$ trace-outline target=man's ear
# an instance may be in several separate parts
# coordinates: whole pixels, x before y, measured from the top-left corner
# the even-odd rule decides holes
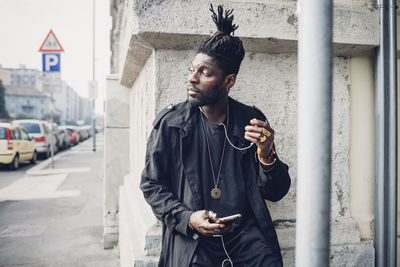
[[[229,93],[231,87],[232,88],[234,86],[236,79],[236,74],[230,74],[225,77],[225,87],[227,91],[225,92]]]

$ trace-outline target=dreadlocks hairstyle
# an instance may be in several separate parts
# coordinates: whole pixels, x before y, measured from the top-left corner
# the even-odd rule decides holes
[[[242,59],[243,60],[245,53],[242,42],[238,37],[233,36],[234,31],[239,27],[233,23],[234,16],[232,14],[233,10],[225,10],[225,17],[222,4],[218,6],[218,14],[216,14],[211,3],[210,6],[210,10],[212,13],[212,18],[217,27],[217,32],[201,42],[200,46],[197,51],[197,53],[203,53],[215,59],[218,65],[223,71],[225,75],[230,74],[237,74],[239,70]]]

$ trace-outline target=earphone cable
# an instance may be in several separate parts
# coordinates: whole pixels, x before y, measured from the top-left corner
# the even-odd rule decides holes
[[[234,145],[233,144],[230,140],[228,136],[227,129],[224,123],[220,123],[217,125],[221,126],[222,125],[224,129],[226,139],[231,146],[236,149],[241,151],[246,150],[252,147],[254,143],[251,143],[249,146],[241,148],[237,147]],[[208,118],[207,114],[203,111],[201,107],[199,107],[200,111]]]
[[[227,259],[223,260],[221,264],[221,267],[224,267],[225,263],[228,262],[232,265],[230,266],[232,267],[234,266],[233,262],[230,257],[226,249],[224,242],[223,236],[221,235],[213,235],[213,237],[220,237],[221,239],[222,246],[225,253],[227,257]]]

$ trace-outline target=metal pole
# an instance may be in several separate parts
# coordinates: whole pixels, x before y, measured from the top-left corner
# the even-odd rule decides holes
[[[387,10],[384,6],[384,1],[378,0],[377,5],[380,9],[380,27],[381,31],[380,40],[380,45],[376,50],[376,79],[375,102],[376,144],[376,157],[375,162],[376,168],[375,197],[375,232],[374,236],[375,246],[375,253],[376,257],[375,262],[376,267],[387,267],[387,235],[385,231],[387,223],[387,193],[387,161],[385,160],[387,156],[387,141],[386,137],[387,133],[386,120],[386,98],[387,100],[386,89],[388,85],[388,77],[387,54],[388,48],[387,43],[387,33],[388,29],[387,24]]]
[[[377,72],[376,79],[375,106],[375,119],[376,129],[375,133],[376,137],[375,152],[376,156],[375,161],[376,168],[375,173],[376,178],[375,185],[375,232],[374,236],[376,261],[376,267],[386,267],[386,258],[385,253],[386,249],[385,228],[386,221],[385,190],[386,186],[385,175],[385,164],[384,160],[385,150],[385,127],[384,112],[385,108],[384,97],[384,75],[383,56],[381,47],[378,47],[376,53],[376,68]]]
[[[375,263],[376,267],[386,267],[385,254],[386,249],[385,230],[386,215],[385,198],[385,189],[386,185],[385,178],[385,165],[384,161],[385,147],[385,135],[384,106],[385,108],[384,99],[383,82],[384,78],[383,69],[383,59],[382,50],[379,46],[376,50],[376,79],[375,102],[375,122],[376,126],[375,135],[376,142],[375,147],[375,164],[376,168],[375,173],[375,231],[374,237],[375,247]]]
[[[92,150],[95,151],[96,151],[96,135],[95,124],[96,126],[95,117],[95,98],[93,95],[92,104],[92,134],[93,146]],[[95,80],[95,0],[93,0],[93,59],[92,57],[93,61],[92,63],[93,65],[93,72],[92,77],[93,83]]]
[[[388,56],[389,76],[388,91],[387,95],[388,111],[387,117],[388,121],[387,141],[388,163],[388,186],[387,190],[388,196],[388,217],[387,226],[388,266],[391,267],[396,267],[397,257],[397,43],[396,14],[396,0],[388,0],[388,37],[389,43]]]
[[[53,91],[51,94],[51,103],[50,116],[51,132],[50,137],[50,141],[51,159],[51,167],[54,168],[54,136],[53,117],[53,110],[54,106],[53,95]]]
[[[296,260],[296,267],[314,267],[329,266],[330,230],[331,167],[332,78],[332,42],[333,20],[332,16],[333,8],[332,0],[323,1],[319,0],[298,0],[299,31],[298,56],[299,80],[298,103],[298,142],[297,155],[298,159],[297,194]]]

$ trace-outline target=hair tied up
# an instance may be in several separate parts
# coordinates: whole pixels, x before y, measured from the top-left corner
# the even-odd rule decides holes
[[[233,34],[234,36],[234,31],[239,27],[233,23],[234,16],[232,15],[233,9],[231,10],[225,10],[225,18],[223,15],[223,5],[218,5],[218,16],[215,12],[211,3],[210,6],[210,10],[212,13],[212,18],[217,27],[218,31],[223,33],[227,35]]]

